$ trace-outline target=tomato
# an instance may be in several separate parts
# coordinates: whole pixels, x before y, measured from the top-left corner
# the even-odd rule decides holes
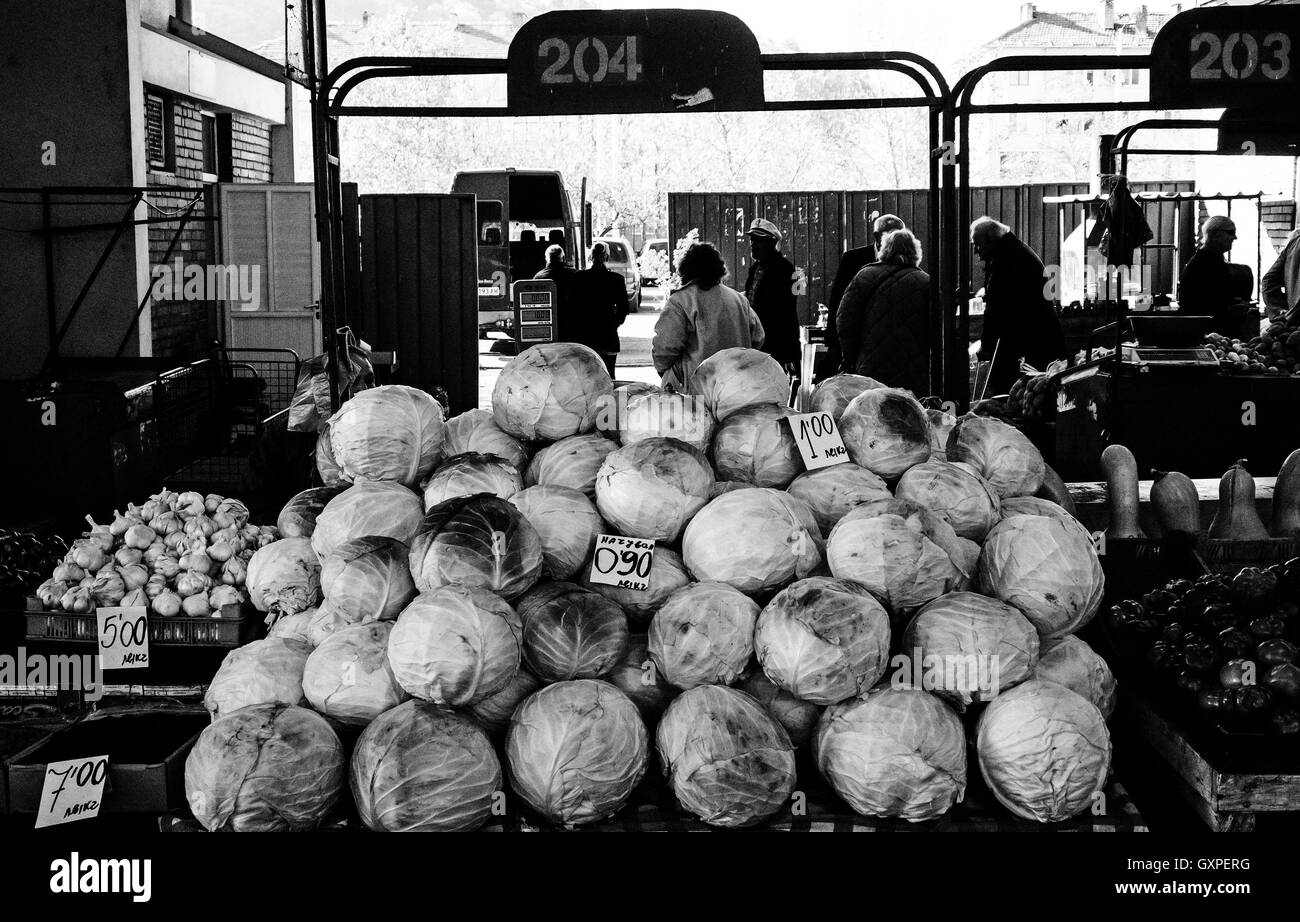
[[[1285,663],[1271,667],[1263,679],[1263,684],[1282,700],[1288,700],[1294,702],[1300,702],[1300,667],[1293,663]]]
[[[1234,689],[1242,688],[1255,683],[1256,675],[1256,667],[1252,661],[1241,658],[1235,658],[1230,660],[1221,667],[1219,675],[1220,682],[1225,688]]]
[[[1297,655],[1297,649],[1295,645],[1280,638],[1271,638],[1260,643],[1256,649],[1255,658],[1262,665],[1270,667],[1287,663],[1294,663]]]

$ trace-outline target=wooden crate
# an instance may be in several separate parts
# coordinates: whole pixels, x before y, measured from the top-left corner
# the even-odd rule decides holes
[[[1175,786],[1181,796],[1213,831],[1251,831],[1255,827],[1257,815],[1262,812],[1300,813],[1300,761],[1283,759],[1259,771],[1249,771],[1214,752],[1214,745],[1186,727],[1140,690],[1128,687],[1120,699],[1120,719],[1126,721],[1134,732],[1143,738],[1176,775]],[[1218,732],[1208,727],[1206,733]]]

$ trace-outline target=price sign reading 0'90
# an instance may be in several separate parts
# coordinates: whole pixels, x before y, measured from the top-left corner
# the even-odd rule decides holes
[[[636,84],[642,81],[644,70],[641,57],[644,43],[639,35],[607,35],[578,37],[548,37],[537,45],[536,66],[542,84],[554,85],[575,84]]]
[[[598,538],[592,562],[590,577],[591,582],[640,591],[648,591],[653,562],[655,542],[651,540],[601,534]]]

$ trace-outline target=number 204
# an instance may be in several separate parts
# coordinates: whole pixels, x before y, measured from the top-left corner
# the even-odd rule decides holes
[[[1191,40],[1191,52],[1197,59],[1191,70],[1191,78],[1195,80],[1217,80],[1226,77],[1233,80],[1247,80],[1258,71],[1269,80],[1280,80],[1287,76],[1291,69],[1290,55],[1292,47],[1290,36],[1282,32],[1273,32],[1264,37],[1262,43],[1252,34],[1245,32],[1235,32],[1222,37],[1209,31],[1195,34]]]
[[[571,47],[569,41],[561,38],[548,38],[538,46],[538,59],[550,61],[540,76],[542,84],[572,84],[575,80],[580,83],[603,83],[612,75],[618,75],[631,84],[637,81],[642,71],[638,58],[637,36],[626,36],[612,53],[605,41],[597,37],[582,38]],[[594,70],[587,67],[594,56]]]

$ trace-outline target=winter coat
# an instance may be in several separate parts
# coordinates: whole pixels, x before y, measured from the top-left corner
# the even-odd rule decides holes
[[[917,267],[875,263],[862,268],[848,287],[840,303],[836,324],[844,359],[842,370],[871,377],[889,386],[910,390],[918,398],[930,395],[930,336],[931,283],[929,275]]]
[[[560,326],[566,340],[586,345],[602,354],[619,352],[621,347],[617,331],[624,321],[630,309],[625,282],[622,276],[600,264],[575,273],[569,290],[568,323],[562,318]]]
[[[766,260],[751,263],[745,284],[745,296],[759,319],[766,334],[762,350],[771,355],[780,363],[798,366],[800,359],[799,326],[794,289],[795,267],[782,253],[774,251]]]
[[[757,315],[742,295],[721,283],[705,291],[693,282],[671,293],[655,328],[652,346],[652,356],[656,370],[663,378],[665,384],[672,383],[680,389],[689,388],[696,369],[705,359],[723,349],[735,347],[759,348],[764,343],[764,329]]]
[[[1043,263],[1030,248],[1011,233],[1006,233],[992,245],[993,253],[986,265],[984,324],[979,359],[989,362],[997,352],[988,382],[986,395],[1005,394],[1019,376],[1022,359],[1040,371],[1053,361],[1067,357],[1068,353],[1059,318],[1052,303],[1044,296],[1046,281]]]

